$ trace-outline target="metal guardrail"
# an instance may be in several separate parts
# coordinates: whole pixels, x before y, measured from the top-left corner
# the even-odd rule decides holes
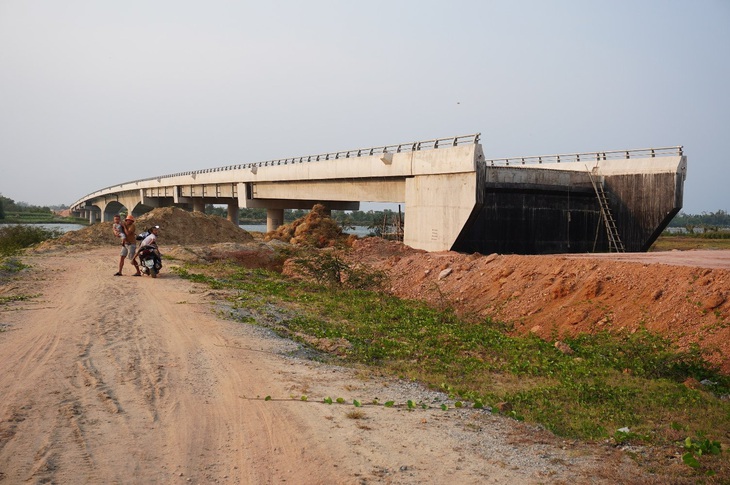
[[[653,158],[659,156],[667,156],[676,155],[683,156],[683,146],[637,149],[578,153],[536,156],[505,158],[486,160],[487,164],[493,166],[525,165],[530,164],[555,163],[581,162],[639,158]]]
[[[479,144],[480,133],[476,134],[414,142],[366,148],[298,157],[288,158],[226,166],[190,172],[184,172],[155,178],[173,177],[201,173],[207,173],[230,170],[236,170],[256,167],[281,165],[347,158],[353,158],[383,154],[443,148],[466,144]]]
[[[479,144],[481,133],[466,135],[390,145],[335,152],[306,156],[230,165],[214,168],[183,172],[134,180],[99,189],[79,199],[77,203],[93,197],[109,189],[151,180],[160,180],[168,178],[232,170],[251,169],[258,167],[314,162],[318,161],[369,156],[391,153],[395,153],[452,147],[467,144]]]

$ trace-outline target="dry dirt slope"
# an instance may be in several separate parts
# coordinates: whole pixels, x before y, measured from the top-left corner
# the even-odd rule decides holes
[[[436,305],[452,305],[462,315],[474,317],[490,317],[513,324],[515,333],[533,332],[548,340],[562,335],[603,331],[634,332],[642,327],[667,337],[685,349],[696,343],[706,352],[710,361],[720,366],[725,373],[730,372],[730,270],[711,266],[727,266],[730,256],[726,250],[704,254],[704,267],[698,258],[688,266],[655,262],[635,262],[614,260],[602,255],[594,257],[587,255],[562,256],[466,255],[452,252],[426,253],[397,243],[368,238],[355,243],[353,259],[387,271],[391,276],[391,292],[399,297],[426,300]],[[634,255],[639,260],[646,255]]]

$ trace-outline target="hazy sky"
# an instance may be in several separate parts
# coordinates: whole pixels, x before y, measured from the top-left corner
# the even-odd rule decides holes
[[[688,213],[730,209],[730,83],[730,0],[495,1],[481,0],[256,1],[128,0],[118,2],[89,0],[0,0],[0,195],[35,205],[69,204],[97,189],[131,180],[190,170],[481,132],[486,158],[683,145],[689,161],[683,210]]]

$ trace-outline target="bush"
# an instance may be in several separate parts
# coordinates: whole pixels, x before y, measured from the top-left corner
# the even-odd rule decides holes
[[[62,233],[61,231],[46,229],[42,227],[23,225],[11,225],[9,226],[0,227],[0,255],[10,255],[20,250],[34,245],[46,240],[59,237]]]
[[[319,252],[310,252],[299,258],[293,260],[301,272],[319,284],[327,286],[339,286],[352,289],[377,289],[383,286],[387,278],[384,272],[370,269],[366,267],[352,266],[338,253],[330,251],[323,251]]]
[[[730,231],[707,231],[696,236],[706,239],[730,239]]]

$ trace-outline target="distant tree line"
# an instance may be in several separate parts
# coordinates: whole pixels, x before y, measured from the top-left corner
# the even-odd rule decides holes
[[[383,211],[348,211],[332,210],[331,217],[344,227],[355,226],[371,227],[381,225],[386,217],[389,220],[393,219],[395,212],[387,209]],[[267,219],[266,209],[260,208],[241,208],[239,211],[239,224],[265,224]],[[311,211],[303,209],[288,209],[284,211],[284,222],[289,223],[307,215]],[[216,215],[222,217],[227,217],[227,208],[219,206],[207,205],[205,210],[206,214]]]
[[[711,213],[703,212],[700,214],[686,214],[682,212],[673,218],[673,220],[669,223],[669,227],[676,227],[685,228],[692,233],[692,229],[699,228],[716,231],[720,228],[730,228],[730,214],[723,210],[719,210]]]
[[[53,212],[49,207],[43,207],[31,205],[24,202],[16,202],[12,199],[0,195],[0,220],[3,220],[20,216],[52,216]]]

